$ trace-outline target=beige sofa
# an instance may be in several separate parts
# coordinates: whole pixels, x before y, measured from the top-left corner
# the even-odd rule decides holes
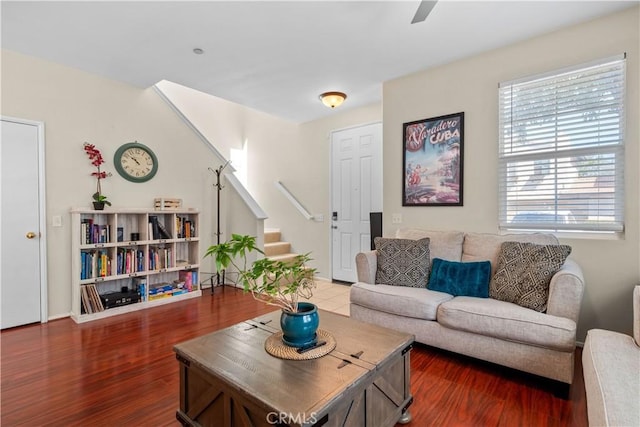
[[[358,254],[356,258],[358,282],[352,285],[350,293],[350,313],[353,318],[414,334],[418,342],[513,368],[569,384],[573,382],[576,329],[584,288],[583,274],[579,265],[569,258],[551,280],[547,309],[544,314],[512,303],[486,298],[458,296],[422,288],[375,284],[377,261],[376,250]],[[549,234],[498,235],[450,231],[428,231],[416,229],[400,229],[394,237],[414,239],[430,237],[430,257],[460,262],[489,260],[494,271],[501,245],[505,240],[543,244],[558,244],[556,237]]]
[[[591,426],[640,426],[640,285],[634,288],[633,295],[633,336],[600,329],[593,329],[588,331],[582,355],[583,367],[587,404],[588,419]]]

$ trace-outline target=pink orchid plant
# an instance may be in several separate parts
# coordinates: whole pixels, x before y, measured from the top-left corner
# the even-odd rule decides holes
[[[84,150],[87,154],[91,162],[91,164],[97,168],[97,171],[92,172],[90,175],[96,177],[97,181],[97,191],[93,194],[93,198],[95,202],[100,202],[105,204],[111,207],[111,203],[106,199],[108,198],[101,193],[101,180],[111,176],[111,172],[106,172],[101,170],[101,166],[104,162],[103,158],[100,151],[92,144],[85,142],[83,146]]]

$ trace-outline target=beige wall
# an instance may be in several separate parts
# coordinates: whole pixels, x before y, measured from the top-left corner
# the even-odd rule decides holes
[[[297,138],[293,143],[292,148],[287,147],[284,140],[276,141],[271,145],[261,147],[260,158],[269,158],[271,150],[275,149],[281,159],[275,160],[279,164],[272,178],[263,182],[257,193],[274,194],[261,202],[270,215],[267,225],[282,228],[284,233],[284,238],[293,243],[296,252],[303,253],[310,252],[320,277],[331,278],[331,236],[330,161],[331,157],[330,132],[336,130],[359,125],[382,121],[381,104],[378,103],[356,109],[340,112],[327,118],[306,123],[300,125]],[[273,179],[279,179],[312,215],[321,214],[325,217],[323,222],[307,221],[284,197],[273,185]],[[256,165],[258,174],[269,174],[268,164]]]
[[[384,83],[383,102],[384,118],[385,234],[392,234],[398,226],[390,223],[391,213],[402,213],[404,226],[419,226],[434,229],[457,229],[480,232],[498,232],[497,157],[498,84],[497,83],[627,52],[627,116],[625,170],[626,230],[623,240],[562,239],[573,248],[572,256],[582,265],[586,279],[586,289],[577,338],[582,342],[588,329],[596,327],[629,332],[631,327],[631,293],[633,286],[639,282],[640,237],[639,232],[639,150],[638,146],[639,88],[639,7],[474,57]],[[464,207],[402,207],[402,123],[461,111],[465,113],[464,169]]]
[[[310,252],[313,259],[312,266],[317,268],[319,277],[331,278],[330,253],[330,146],[329,135],[331,131],[362,124],[382,121],[381,103],[343,112],[338,109],[335,114],[326,118],[302,124],[297,124],[199,92],[192,89],[170,83],[159,85],[164,93],[204,136],[215,145],[222,155],[228,158],[231,148],[240,149],[247,143],[248,189],[268,216],[264,226],[271,228],[278,228],[282,231],[283,239],[291,243],[295,252],[300,253]],[[324,215],[324,222],[306,220],[274,185],[275,180],[281,181],[310,213]],[[232,232],[239,232],[237,228],[232,228],[222,227],[227,236]],[[222,197],[227,197],[225,190]]]
[[[85,141],[95,144],[101,151],[106,161],[102,169],[114,174],[103,182],[102,190],[116,208],[152,208],[154,198],[160,196],[181,198],[185,207],[198,208],[202,213],[200,231],[202,237],[201,250],[212,243],[215,206],[212,175],[206,168],[216,161],[212,153],[178,117],[153,89],[142,90],[77,70],[8,51],[2,50],[2,115],[45,122],[45,148],[47,225],[48,313],[53,318],[68,315],[71,305],[71,236],[69,210],[73,207],[89,207],[95,188],[95,179],[89,175],[94,170],[82,148]],[[150,182],[140,184],[127,181],[118,175],[113,164],[113,155],[120,145],[135,140],[148,146],[157,154],[159,162],[158,173]],[[52,216],[62,216],[62,227],[52,227]],[[210,270],[210,263],[204,259],[205,268]]]
[[[201,252],[215,242],[216,204],[214,184],[215,176],[208,168],[217,168],[222,162],[212,152],[152,88],[143,90],[78,70],[2,49],[2,115],[44,122],[47,205],[48,295],[48,310],[50,318],[68,315],[71,304],[71,237],[69,210],[73,207],[89,207],[96,182],[90,175],[92,168],[82,148],[84,140],[96,144],[106,159],[103,169],[114,174],[102,183],[103,190],[115,207],[152,207],[153,197],[181,197],[185,206],[201,210]],[[320,275],[330,278],[329,177],[329,131],[381,120],[381,104],[369,106],[305,124],[296,124],[214,97],[204,96],[193,90],[188,103],[174,93],[172,100],[185,110],[193,124],[214,143],[224,156],[229,156],[229,148],[241,148],[245,141],[248,145],[248,172],[249,190],[269,216],[266,226],[282,228],[284,235],[298,253],[311,252]],[[113,155],[119,146],[134,140],[149,146],[159,158],[159,172],[151,181],[143,184],[130,183],[119,176],[113,167]],[[229,189],[222,192],[222,240],[232,232],[254,233],[244,227],[242,219],[251,219],[249,211]],[[289,187],[310,212],[324,215],[325,222],[306,221],[272,184],[279,179]],[[51,227],[52,216],[63,217],[63,227]],[[211,261],[204,258],[202,270],[212,271]]]

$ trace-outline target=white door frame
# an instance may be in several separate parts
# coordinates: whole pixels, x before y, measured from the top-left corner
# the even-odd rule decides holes
[[[335,129],[329,132],[328,139],[330,146],[329,154],[330,170],[330,187],[329,198],[330,214],[334,211],[333,200],[333,181],[334,175],[333,154],[333,134],[339,132],[378,124],[383,125],[382,119],[377,121],[367,122],[342,128]],[[330,281],[334,275],[333,254],[334,250],[333,239],[333,228],[330,228],[328,233],[330,253],[329,252],[330,275]],[[330,222],[332,226],[331,217],[330,215]],[[382,161],[384,161],[384,157],[382,157]]]
[[[40,234],[39,241],[40,269],[39,273],[40,283],[40,299],[41,297],[40,309],[41,323],[46,323],[48,320],[48,295],[47,272],[47,252],[46,211],[45,160],[44,134],[45,136],[44,122],[34,121],[1,115],[0,120],[15,123],[34,126],[37,128],[38,138],[38,178],[39,230]],[[2,214],[0,205],[0,216]]]

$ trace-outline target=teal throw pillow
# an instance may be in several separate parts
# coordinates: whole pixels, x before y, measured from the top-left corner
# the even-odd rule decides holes
[[[484,298],[488,298],[489,294],[489,284],[491,276],[491,265],[489,261],[473,262],[457,262],[449,261],[434,257],[431,268],[431,274],[428,285],[428,289],[447,293],[456,296],[468,296]]]

